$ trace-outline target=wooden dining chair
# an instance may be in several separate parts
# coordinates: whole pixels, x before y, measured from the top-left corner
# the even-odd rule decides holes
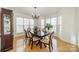
[[[41,39],[34,34],[35,33],[30,32],[30,36],[32,37],[30,39],[31,47],[32,50],[34,43],[36,44],[36,42],[37,42]]]
[[[43,37],[45,38],[41,40],[41,43],[44,44],[44,45],[46,48],[48,44],[49,50],[51,53],[51,47],[53,50],[52,40],[54,37],[54,32],[51,33],[51,34],[45,37]]]
[[[24,28],[25,37],[24,42],[26,46],[26,43],[30,44],[30,37],[31,39],[29,31],[26,31]],[[28,41],[28,42],[27,43],[27,41]]]
[[[25,29],[24,30],[24,45],[26,45],[27,41],[27,33]]]

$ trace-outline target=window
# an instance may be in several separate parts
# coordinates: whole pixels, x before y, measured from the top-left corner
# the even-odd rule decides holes
[[[60,36],[62,33],[63,35],[63,31],[62,20],[62,16],[59,16],[58,19],[59,31]]]
[[[52,30],[50,31],[55,31],[56,32],[57,20],[57,18],[55,17],[51,18],[49,18],[45,20],[43,19],[41,19],[41,28],[45,28],[43,27],[47,24],[50,24],[54,27],[50,29]]]
[[[32,30],[34,25],[34,20],[33,19],[29,19],[21,17],[16,17],[16,33],[21,33],[25,30],[24,29],[28,30],[27,29],[29,26]]]
[[[16,17],[16,33],[20,33],[23,32],[23,18],[21,17]]]
[[[27,29],[29,26],[29,19],[24,18],[24,29]]]
[[[34,20],[32,19],[29,20],[29,25],[32,30],[34,26]]]
[[[51,18],[50,22],[51,20],[50,24],[53,25],[52,31],[53,30],[56,32],[57,20],[56,16],[55,18]]]
[[[45,22],[45,20],[43,19],[41,19],[41,29],[44,28]]]
[[[34,26],[34,20],[33,19],[29,19],[21,17],[16,17],[16,33],[22,33],[24,29],[28,30],[27,29],[29,26],[32,30]],[[45,20],[46,19],[43,19],[39,20],[41,21],[40,27],[41,25],[41,29],[45,27],[45,24],[49,23],[50,24],[54,26],[52,27],[54,28],[50,29],[56,31],[57,19],[56,17],[52,18],[49,18]]]
[[[47,19],[46,20],[46,24],[50,24],[50,18],[49,18]]]
[[[56,17],[52,17],[54,18],[50,18],[46,19],[45,24],[50,24],[54,27],[50,30],[52,31],[55,31],[56,33],[56,31],[57,19]]]

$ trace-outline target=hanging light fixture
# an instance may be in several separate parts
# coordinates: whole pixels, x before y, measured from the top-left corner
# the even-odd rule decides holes
[[[39,17],[40,17],[38,12],[37,7],[34,7],[34,12],[32,14],[32,18],[35,19],[39,19]]]

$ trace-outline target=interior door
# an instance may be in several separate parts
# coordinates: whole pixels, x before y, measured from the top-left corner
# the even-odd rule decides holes
[[[1,51],[7,51],[13,48],[13,14],[12,10],[10,10],[2,8],[1,11]]]

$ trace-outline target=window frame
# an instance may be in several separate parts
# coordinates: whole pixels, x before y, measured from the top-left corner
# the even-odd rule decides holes
[[[18,34],[23,33],[23,31],[21,32],[17,32],[17,25],[18,27],[17,23],[17,19],[18,17],[23,18],[23,26],[22,24],[24,30],[26,25],[27,26],[29,27],[32,26],[34,27],[34,22],[31,26],[30,23],[30,19],[28,18],[23,17],[19,16],[16,16],[15,23],[15,33]],[[28,19],[29,24],[27,25],[24,24],[25,19]],[[33,19],[32,18],[32,20],[33,20]]]

